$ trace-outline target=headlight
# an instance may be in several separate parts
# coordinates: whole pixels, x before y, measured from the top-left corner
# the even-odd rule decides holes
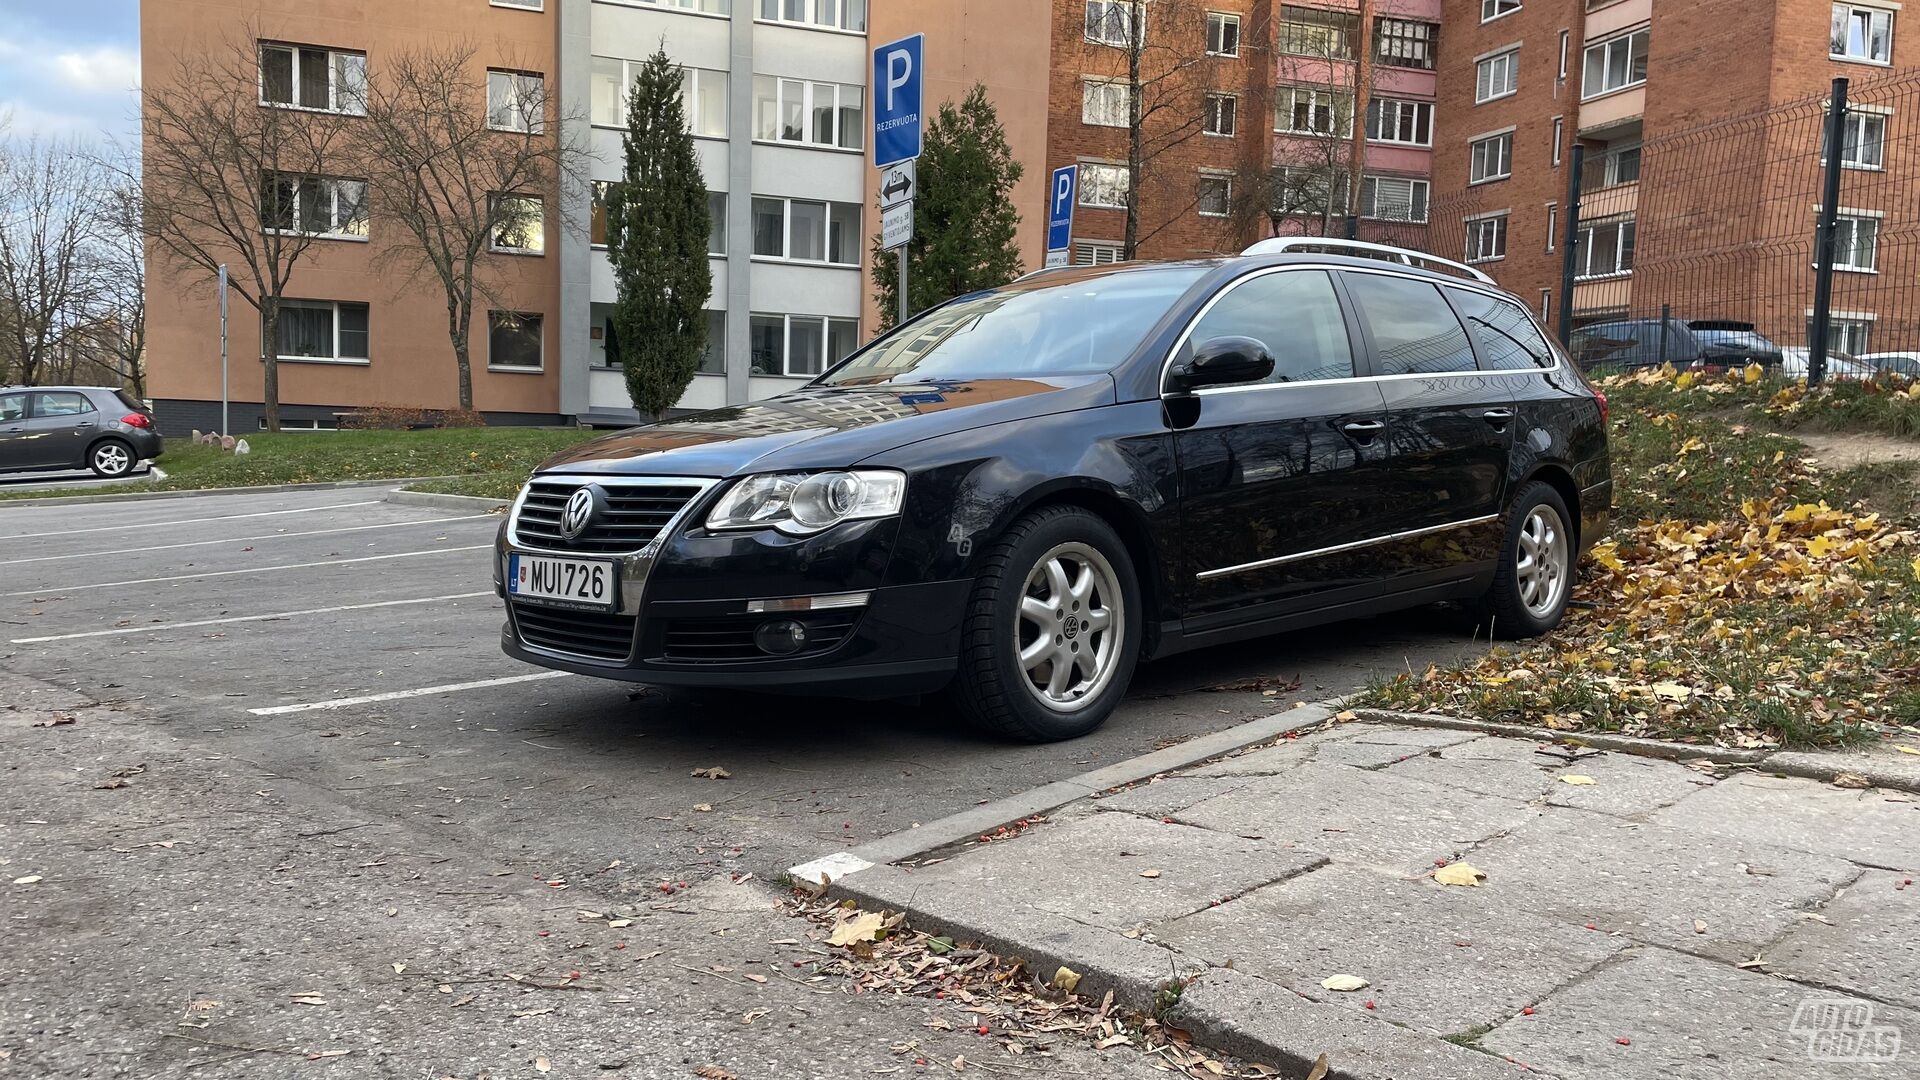
[[[905,488],[905,474],[888,470],[856,470],[812,473],[764,474],[747,477],[732,487],[711,511],[706,527],[717,530],[774,528],[792,535],[809,535],[846,521],[890,517],[900,512]]]

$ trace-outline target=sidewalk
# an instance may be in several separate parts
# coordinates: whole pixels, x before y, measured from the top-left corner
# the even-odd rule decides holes
[[[869,906],[906,911],[915,929],[949,931],[1051,972],[1057,963],[1083,973],[1082,994],[1106,992],[1141,1010],[1179,998],[1163,1016],[1207,1044],[1300,1076],[1325,1052],[1335,1077],[1454,1080],[1534,1074],[1577,1080],[1670,1080],[1727,1076],[1920,1077],[1920,872],[1920,796],[1890,789],[1854,789],[1742,767],[1705,768],[1605,751],[1574,759],[1529,741],[1451,730],[1356,722],[1281,738],[1221,760],[1068,805],[1016,835],[852,873],[833,887]],[[1435,869],[1463,861],[1486,875],[1476,887],[1440,885]],[[1327,990],[1336,975],[1366,980],[1357,991]]]

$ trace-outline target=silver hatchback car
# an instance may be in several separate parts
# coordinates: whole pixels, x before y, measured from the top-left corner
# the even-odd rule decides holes
[[[120,389],[99,387],[43,386],[39,387],[0,387],[0,473],[35,470],[89,469],[103,477],[120,477],[131,473],[139,462],[159,457],[164,442],[147,407]]]

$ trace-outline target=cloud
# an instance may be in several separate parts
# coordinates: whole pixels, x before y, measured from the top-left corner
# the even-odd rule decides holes
[[[98,137],[104,126],[99,118],[45,110],[21,101],[0,99],[0,130],[20,138],[56,138],[77,137],[90,140]]]
[[[139,86],[140,59],[133,51],[109,46],[102,46],[84,52],[68,51],[57,54],[53,59],[52,72],[61,83],[74,90],[90,94],[123,94]]]

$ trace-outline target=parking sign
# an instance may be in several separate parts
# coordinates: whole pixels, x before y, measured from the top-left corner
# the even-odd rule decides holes
[[[1052,174],[1050,188],[1048,221],[1047,266],[1063,266],[1069,264],[1074,210],[1077,202],[1077,186],[1078,164],[1057,168]]]
[[[923,35],[917,34],[876,48],[873,54],[873,74],[871,86],[873,98],[873,149],[875,166],[881,168],[918,157],[922,148]]]

